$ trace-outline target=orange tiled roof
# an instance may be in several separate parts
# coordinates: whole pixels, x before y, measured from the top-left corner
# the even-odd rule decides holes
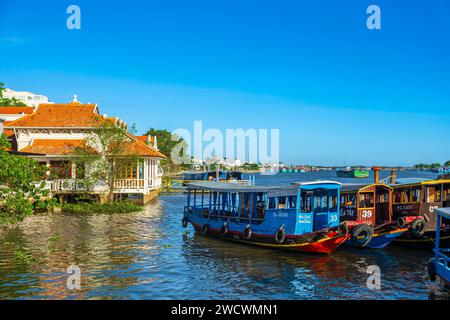
[[[1,106],[0,109],[0,114],[19,114],[23,113],[26,114],[30,114],[34,112],[35,108],[33,107],[27,107],[5,106]]]
[[[159,151],[144,142],[141,141],[142,138],[137,137],[130,134],[128,135],[131,140],[128,144],[126,155],[136,155],[148,157],[156,157],[166,159],[167,157]]]
[[[141,136],[135,136],[135,138],[144,143],[147,143],[149,136],[145,135]],[[153,143],[154,143],[154,136],[150,136],[150,142]]]
[[[2,132],[8,137],[10,137],[14,135],[14,131],[12,130],[6,129]]]
[[[89,104],[70,103],[66,104],[41,104],[34,112],[14,121],[8,121],[4,126],[13,127],[94,127],[99,125],[105,118],[98,114],[98,110],[96,104]]]
[[[76,155],[76,147],[85,147],[86,140],[73,140],[51,139],[35,139],[31,145],[18,151],[23,152],[50,155]],[[151,157],[166,158],[166,156],[152,147],[130,137],[132,139],[127,144],[126,152],[122,155],[127,156],[136,156]]]
[[[76,154],[76,147],[85,147],[85,140],[72,140],[50,139],[35,139],[31,145],[19,150],[21,152],[34,153],[38,154],[53,155],[72,155]]]

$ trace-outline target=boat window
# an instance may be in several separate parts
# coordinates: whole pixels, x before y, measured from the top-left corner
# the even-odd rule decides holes
[[[286,197],[278,197],[278,209],[282,209],[286,208]]]
[[[349,194],[344,196],[343,196],[341,204],[343,206],[355,206],[356,204],[356,194]]]
[[[362,208],[370,208],[374,207],[374,195],[371,191],[370,193],[366,192],[367,193],[360,193],[360,198],[359,207]]]
[[[384,192],[386,193],[377,194],[377,203],[388,203],[389,201],[389,194],[388,192]]]
[[[328,211],[329,205],[329,198],[328,194],[324,194],[326,195],[323,195],[322,204],[322,211],[324,212]]]
[[[311,195],[306,193],[307,192],[303,192],[301,195],[301,212],[305,212],[306,213],[311,212],[312,205],[311,200]]]
[[[409,203],[414,201],[412,201],[413,197],[413,192],[412,188],[408,187],[409,188],[404,188],[395,190],[394,193],[394,202],[397,203]]]
[[[297,196],[289,196],[288,199],[288,208],[296,208]]]
[[[333,210],[334,212],[335,210],[336,209],[337,209],[338,204],[337,195],[333,195],[332,197],[331,195],[331,207]]]
[[[440,202],[441,200],[441,187],[440,185],[437,185],[433,186],[427,186],[426,189],[426,197],[427,203],[436,202]]]
[[[275,197],[269,197],[268,200],[268,209],[274,209],[276,208],[276,204]]]
[[[411,189],[411,201],[414,202],[419,202],[420,200],[421,187],[416,187]]]
[[[443,189],[443,201],[450,201],[450,184],[444,184]]]

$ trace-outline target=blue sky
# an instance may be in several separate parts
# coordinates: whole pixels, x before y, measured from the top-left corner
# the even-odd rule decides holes
[[[118,116],[129,123],[135,123],[141,132],[151,127],[173,129],[182,128],[193,129],[193,120],[202,120],[204,128],[280,128],[280,159],[288,163],[409,165],[420,162],[446,161],[450,159],[450,23],[450,2],[443,0],[413,0],[383,1],[379,0],[253,1],[108,1],[44,1],[0,0],[0,80],[14,90],[26,90],[47,95],[54,102],[67,102],[76,92],[81,102],[97,102],[102,113]],[[371,4],[380,5],[382,30],[371,31],[366,28],[366,8]],[[81,30],[67,30],[66,25],[66,9],[71,3],[81,7]]]

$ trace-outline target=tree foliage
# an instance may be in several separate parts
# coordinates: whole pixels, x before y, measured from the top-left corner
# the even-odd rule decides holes
[[[85,164],[86,168],[85,181],[87,186],[92,188],[99,181],[105,184],[108,189],[108,202],[112,203],[114,199],[115,184],[116,180],[120,179],[122,174],[127,167],[137,165],[138,157],[128,151],[131,141],[130,135],[135,131],[134,126],[128,131],[126,127],[117,125],[108,121],[104,121],[98,125],[96,129],[87,134],[85,145],[76,149],[76,155],[73,160]]]
[[[36,206],[41,206],[44,200],[42,198],[47,196],[49,191],[44,189],[45,183],[39,182],[44,174],[45,169],[41,167],[37,161],[22,156],[12,155],[6,151],[11,147],[6,137],[3,133],[0,137],[0,224],[6,224],[20,221],[24,218],[32,213]]]

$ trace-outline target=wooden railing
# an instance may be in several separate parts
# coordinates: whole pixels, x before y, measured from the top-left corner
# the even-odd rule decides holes
[[[114,188],[118,190],[128,190],[151,189],[155,189],[161,187],[161,178],[156,178],[154,179],[120,179],[116,180],[114,184]],[[88,191],[88,188],[86,184],[83,180],[69,179],[57,179],[59,180],[47,181],[45,186],[52,191]],[[105,191],[108,189],[105,183],[100,181],[90,188],[93,191],[99,191],[97,192]]]

